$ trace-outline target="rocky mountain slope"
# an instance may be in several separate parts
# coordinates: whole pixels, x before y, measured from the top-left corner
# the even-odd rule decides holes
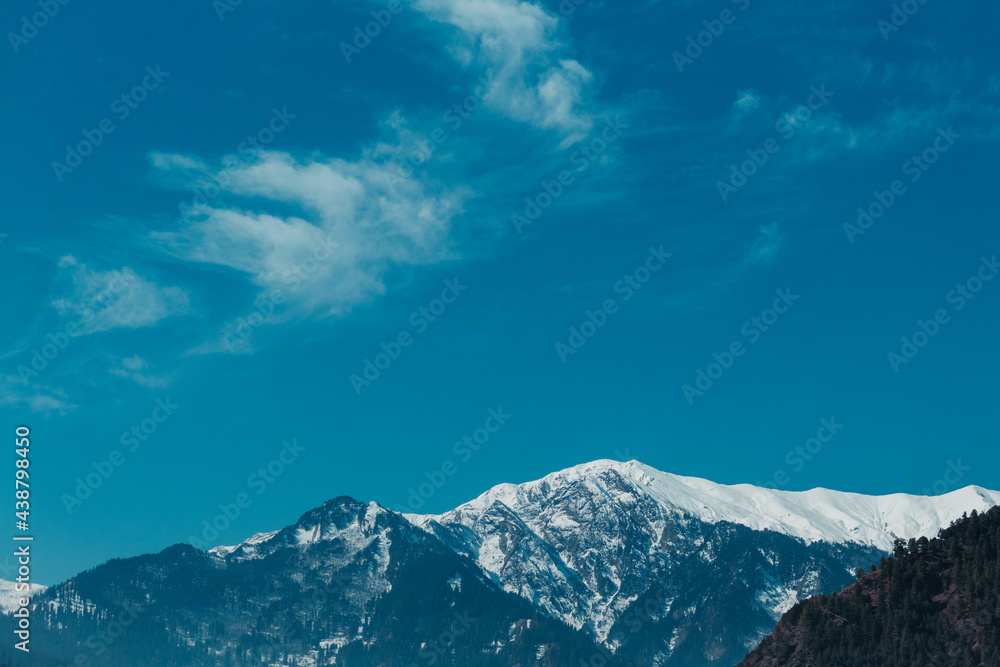
[[[565,665],[588,659],[599,650],[591,638],[548,617],[522,599],[499,590],[479,569],[392,511],[340,497],[302,516],[296,524],[230,549],[203,552],[181,544],[154,555],[112,561],[50,589],[35,600],[31,657],[21,656],[12,664],[161,665],[463,665],[504,666],[520,664]]]
[[[972,487],[934,498],[900,494],[876,497],[820,489],[799,493],[776,491],[747,485],[725,486],[705,480],[663,473],[637,462],[598,461],[551,474],[532,483],[499,485],[474,500],[440,516],[407,517],[477,563],[499,583],[573,627],[586,630],[624,657],[661,664],[702,665],[724,660],[733,662],[770,632],[778,618],[797,601],[847,586],[857,568],[870,565],[892,546],[893,538],[932,535],[967,510],[988,508],[1000,502],[1000,493]]]

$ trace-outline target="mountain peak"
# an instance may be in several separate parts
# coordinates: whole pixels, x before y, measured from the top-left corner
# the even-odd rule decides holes
[[[475,499],[439,516],[413,516],[418,524],[430,519],[446,522],[481,513],[496,501],[501,502],[516,512],[542,504],[550,505],[571,488],[628,503],[640,496],[653,501],[667,513],[689,515],[707,523],[733,523],[757,530],[769,530],[801,539],[807,543],[822,541],[859,544],[889,551],[895,538],[931,537],[967,512],[987,510],[1000,503],[1000,493],[972,485],[940,496],[920,496],[900,493],[876,496],[818,488],[805,491],[782,491],[745,484],[726,485],[699,478],[666,473],[635,460],[625,462],[601,459],[551,473],[540,479],[520,484],[505,483],[495,486]]]

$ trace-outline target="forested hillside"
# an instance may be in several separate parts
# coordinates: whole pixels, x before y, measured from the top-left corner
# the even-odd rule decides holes
[[[739,667],[915,667],[1000,666],[1000,506],[982,514],[974,512],[941,531],[937,538],[896,542],[893,555],[868,572],[858,571],[858,581],[836,595],[814,597],[796,605],[782,619],[775,631]]]

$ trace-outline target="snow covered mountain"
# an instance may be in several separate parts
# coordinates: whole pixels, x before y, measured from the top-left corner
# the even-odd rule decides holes
[[[11,613],[19,607],[19,599],[25,597],[24,593],[15,591],[16,583],[0,579],[0,613]],[[30,596],[35,596],[45,591],[47,587],[36,584],[30,584]]]
[[[1000,503],[1000,493],[972,486],[937,498],[898,494],[876,497],[818,489],[805,492],[783,492],[746,485],[727,486],[700,479],[663,473],[638,462],[597,461],[557,472],[531,483],[498,485],[472,501],[440,516],[407,515],[408,519],[472,559],[508,591],[517,593],[573,627],[588,631],[613,649],[641,645],[663,663],[694,664],[699,660],[738,659],[773,627],[774,622],[798,600],[847,585],[858,567],[868,567],[892,547],[893,539],[935,535],[965,512],[982,511]],[[695,573],[702,583],[691,584]]]
[[[436,538],[406,521],[401,515],[374,504],[340,497],[304,514],[296,523],[276,532],[261,534],[235,547],[200,551],[189,545],[175,545],[157,554],[107,562],[35,597],[32,618],[32,653],[14,658],[10,642],[0,648],[0,665],[78,665],[126,667],[226,666],[261,665],[308,667],[331,665],[401,667],[439,665],[506,667],[519,664],[573,665],[600,652],[593,638],[552,618],[522,598],[503,591],[471,561],[454,553]],[[0,632],[10,635],[16,619],[0,614]],[[629,667],[612,656],[607,667]]]
[[[444,523],[461,522],[461,517],[480,513],[498,501],[519,514],[536,515],[545,504],[545,514],[556,522],[572,520],[551,502],[564,489],[582,483],[595,492],[609,494],[608,500],[627,505],[644,495],[665,509],[683,513],[706,523],[730,522],[756,530],[770,530],[811,542],[854,543],[891,551],[893,539],[935,535],[939,530],[973,509],[983,511],[1000,503],[1000,492],[969,486],[941,496],[918,496],[903,494],[869,496],[819,488],[803,492],[780,491],[745,484],[724,485],[698,478],[680,476],[662,472],[636,461],[599,460],[550,474],[539,480],[522,484],[500,484],[472,501],[440,516],[408,515],[418,525],[432,519]],[[620,490],[610,489],[606,483],[607,479],[628,480],[628,484]]]
[[[843,588],[890,549],[893,539],[933,535],[966,513],[1000,504],[1000,493],[971,486],[939,497],[896,495],[875,497],[817,489],[797,494],[742,485],[729,486],[664,473],[637,462],[597,461],[554,473],[532,483],[500,485],[456,509],[437,516],[401,515],[378,505],[340,497],[304,514],[297,522],[278,531],[258,533],[241,544],[202,551],[180,544],[158,554],[111,561],[35,596],[33,645],[49,652],[37,664],[72,663],[83,655],[94,665],[150,664],[348,666],[462,665],[466,667],[560,666],[573,665],[705,667],[739,662],[798,600]],[[12,617],[0,615],[0,632],[7,632]],[[92,647],[80,649],[92,637],[105,637]]]

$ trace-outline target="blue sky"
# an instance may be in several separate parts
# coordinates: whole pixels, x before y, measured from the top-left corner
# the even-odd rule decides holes
[[[214,547],[285,525],[326,499],[345,494],[407,511],[444,511],[497,483],[525,481],[590,459],[631,457],[673,473],[801,490],[819,486],[868,493],[944,491],[971,484],[1000,489],[996,428],[999,280],[991,282],[1000,245],[996,193],[999,89],[996,7],[888,3],[647,2],[472,0],[277,3],[198,0],[131,4],[17,2],[2,11],[3,216],[1,234],[0,416],[8,431],[27,423],[33,432],[32,505],[38,581],[52,584],[109,558],[153,551],[194,537]],[[215,537],[204,526],[233,508]]]

